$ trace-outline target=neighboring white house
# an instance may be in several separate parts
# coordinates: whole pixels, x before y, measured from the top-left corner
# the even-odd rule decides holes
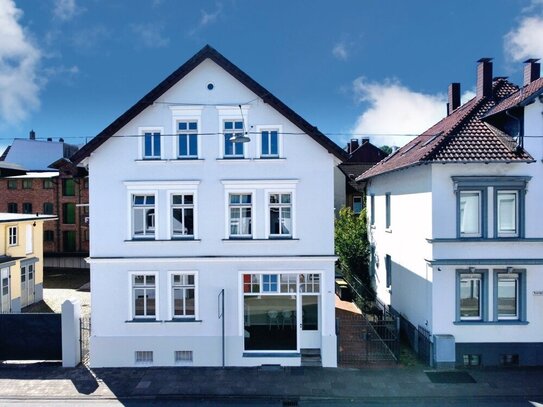
[[[314,362],[320,355],[323,366],[336,367],[335,297],[334,292],[334,169],[345,157],[344,151],[211,47],[207,45],[75,154],[71,160],[87,164],[90,173],[91,243],[92,329],[90,355],[93,367],[154,365],[249,366],[266,364],[303,365],[305,354]],[[251,141],[234,144],[230,138],[247,136]]]
[[[430,332],[434,339],[434,362],[462,365],[543,365],[543,217],[541,213],[543,198],[543,95],[543,79],[539,78],[540,65],[534,60],[526,61],[524,85],[519,88],[503,78],[492,78],[492,62],[488,59],[481,59],[477,69],[477,96],[460,107],[460,85],[453,83],[449,89],[449,115],[434,126],[358,178],[367,181],[368,210],[373,259],[378,296],[414,325]]]

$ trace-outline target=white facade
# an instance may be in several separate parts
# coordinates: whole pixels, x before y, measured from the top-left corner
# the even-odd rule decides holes
[[[206,59],[110,138],[88,157],[91,211],[97,215],[90,219],[92,309],[91,363],[93,367],[150,365],[163,366],[178,365],[221,366],[223,356],[222,321],[219,316],[221,302],[220,293],[224,289],[224,363],[229,366],[246,366],[266,364],[300,365],[303,348],[320,348],[323,366],[336,367],[333,224],[334,220],[334,169],[338,159],[210,59]],[[242,122],[252,141],[242,144],[244,158],[225,158],[224,121]],[[179,159],[179,122],[197,123],[197,152],[192,159]],[[179,274],[192,276],[186,282],[194,293],[189,295],[194,304],[174,315],[173,286]],[[270,199],[285,194],[282,216],[288,224],[285,236],[272,235]],[[192,224],[173,221],[174,196],[191,196],[183,202],[192,212]],[[278,143],[277,156],[263,158],[262,131],[277,131]],[[160,133],[160,151],[155,159],[145,159],[145,133]],[[234,219],[231,201],[243,194],[251,215]],[[268,337],[283,336],[283,350],[257,341],[254,329],[259,329]],[[305,305],[318,311],[318,324],[308,327]],[[251,277],[260,280],[259,292],[248,292],[244,285]],[[151,212],[132,208],[139,199],[147,205]],[[232,230],[248,232],[242,240],[231,237]],[[145,311],[135,311],[136,296],[143,300]],[[305,287],[308,280],[321,282],[317,289]],[[147,288],[134,284],[135,279]]]
[[[541,365],[543,344],[543,219],[541,212],[543,197],[543,138],[532,136],[543,134],[543,102],[537,97],[533,103],[524,108],[524,149],[534,157],[534,163],[425,164],[372,177],[367,185],[368,225],[373,213],[374,221],[370,228],[370,239],[375,251],[375,278],[378,297],[399,312],[416,327],[426,328],[432,335],[452,335],[456,344],[456,364],[472,363],[474,355],[481,364],[501,364],[512,360],[524,365]],[[482,236],[469,239],[459,236],[459,194],[463,189],[480,191],[485,196],[480,209]],[[517,231],[508,236],[497,232],[498,213],[497,191],[508,191],[515,194],[518,206],[515,215]],[[460,314],[461,280],[470,276],[482,276],[478,309],[469,317]],[[500,313],[498,297],[498,279],[508,278],[515,283],[514,309],[508,317]],[[386,194],[390,194],[389,223],[387,227]],[[387,283],[387,254],[390,269]]]

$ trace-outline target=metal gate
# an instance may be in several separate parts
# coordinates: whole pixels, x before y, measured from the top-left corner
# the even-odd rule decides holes
[[[62,360],[62,344],[61,321],[61,314],[45,313],[26,313],[22,314],[0,314],[0,360]]]
[[[425,328],[419,325],[417,331],[418,343],[417,347],[418,351],[418,356],[421,361],[429,365],[433,364],[431,359],[432,353],[432,346],[431,335],[429,331]]]
[[[89,365],[90,358],[89,357],[89,353],[91,329],[91,321],[90,317],[80,317],[80,345],[81,359],[81,363],[87,366]]]

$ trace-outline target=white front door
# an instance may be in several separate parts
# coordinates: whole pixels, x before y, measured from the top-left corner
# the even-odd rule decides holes
[[[300,338],[299,345],[301,349],[314,348],[321,348],[321,328],[320,295],[316,294],[304,294],[300,296],[298,316],[299,315]]]
[[[1,296],[0,305],[0,313],[9,313],[11,310],[10,285],[9,282],[10,274],[9,276],[10,268],[8,267],[0,269],[0,298]]]
[[[33,304],[35,300],[35,266],[36,265],[32,264],[27,266],[28,271],[27,286],[28,291],[27,296],[28,305],[29,304]]]
[[[22,266],[21,269],[21,308],[26,307],[28,304],[28,295],[27,274],[27,266]]]

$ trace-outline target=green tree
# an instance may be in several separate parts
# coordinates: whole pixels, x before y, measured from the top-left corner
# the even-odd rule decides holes
[[[359,294],[363,296],[364,302],[372,302],[375,298],[375,293],[369,271],[369,264],[370,246],[367,233],[366,209],[362,210],[360,214],[356,215],[351,208],[345,207],[340,210],[340,212],[335,224],[335,249],[339,259],[339,266],[344,276],[349,280],[351,276],[357,277],[364,287],[359,290]]]
[[[388,155],[390,155],[392,152],[392,147],[387,145],[384,145],[380,147],[379,148]]]

